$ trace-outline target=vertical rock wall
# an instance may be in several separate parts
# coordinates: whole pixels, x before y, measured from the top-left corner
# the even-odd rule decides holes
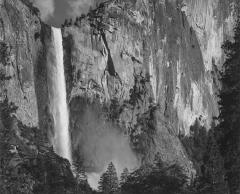
[[[0,57],[0,71],[1,79],[0,90],[1,100],[8,98],[9,102],[13,102],[18,107],[19,107],[16,113],[16,117],[28,126],[38,126],[38,111],[36,97],[34,79],[35,81],[35,74],[34,74],[39,45],[41,44],[39,39],[41,27],[41,23],[37,15],[37,10],[34,8],[31,9],[21,1],[15,0],[1,0],[0,3]]]
[[[129,135],[133,149],[142,156],[142,161],[151,161],[156,152],[160,152],[165,162],[178,161],[191,170],[191,164],[178,138],[178,134],[189,135],[190,126],[194,124],[196,118],[203,125],[209,128],[213,117],[218,115],[216,92],[219,86],[217,79],[217,70],[216,66],[220,67],[223,60],[223,54],[221,50],[221,45],[223,41],[232,30],[232,15],[231,2],[225,3],[220,0],[210,1],[179,1],[175,0],[159,1],[150,0],[120,1],[110,1],[100,5],[97,9],[92,11],[86,16],[79,16],[73,24],[64,26],[65,67],[67,74],[68,91],[72,114],[77,115],[70,121],[73,134],[82,130],[77,118],[84,114],[84,110],[75,110],[78,99],[83,98],[90,106],[93,101],[107,107],[107,119],[121,127],[125,134]]]

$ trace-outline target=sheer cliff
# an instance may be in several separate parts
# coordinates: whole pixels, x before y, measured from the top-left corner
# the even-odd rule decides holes
[[[19,107],[16,114],[16,117],[28,126],[36,126],[38,122],[38,112],[34,81],[35,77],[34,72],[34,65],[36,62],[37,57],[38,43],[35,39],[38,33],[40,36],[41,25],[37,15],[33,13],[35,9],[31,10],[20,1],[0,1],[1,9],[1,17],[0,24],[1,34],[0,33],[1,46],[1,99],[7,98],[17,106]]]
[[[191,1],[137,1],[108,1],[102,4],[95,10],[90,11],[88,15],[77,17],[75,21],[65,23],[63,30],[65,53],[65,61],[71,117],[71,129],[74,137],[80,134],[84,137],[86,129],[91,130],[82,120],[88,108],[96,112],[106,112],[107,122],[111,122],[120,127],[122,131],[130,137],[131,145],[142,163],[153,161],[155,153],[159,152],[163,159],[168,162],[178,161],[191,175],[192,165],[179,140],[178,135],[190,135],[190,127],[198,120],[203,127],[210,128],[213,118],[218,116],[217,93],[220,86],[218,79],[219,74],[218,70],[223,62],[223,54],[221,47],[224,40],[230,37],[233,26],[233,2],[217,1],[203,1],[199,0]],[[94,159],[87,157],[78,138],[73,139],[74,146],[90,164]],[[104,106],[100,111],[99,106]]]
[[[74,20],[65,22],[62,28],[65,73],[67,89],[67,101],[69,106],[73,161],[79,161],[89,173],[100,173],[110,161],[114,161],[117,165],[117,170],[121,170],[125,167],[135,169],[142,164],[152,163],[157,153],[165,163],[176,163],[183,167],[188,177],[194,177],[196,172],[192,161],[179,137],[191,136],[191,127],[197,121],[202,126],[209,129],[219,113],[217,94],[220,87],[219,74],[224,58],[221,46],[224,40],[231,39],[234,21],[234,0],[109,0],[98,4],[96,9],[90,10],[88,14],[79,16]],[[45,189],[43,193],[64,193],[66,188],[71,193],[74,183],[68,162],[54,153],[51,146],[51,138],[54,132],[53,127],[54,118],[50,111],[51,104],[48,76],[48,66],[52,64],[48,58],[52,45],[52,36],[51,27],[41,21],[39,11],[26,0],[0,0],[0,137],[1,145],[0,150],[1,166],[0,171],[7,177],[14,176],[18,173],[28,178],[33,188],[28,188],[42,193],[38,189],[43,185]],[[12,170],[17,166],[25,170],[18,172]],[[56,176],[58,180],[45,184]],[[61,184],[58,189],[49,191],[49,188],[56,188]],[[36,166],[41,166],[40,171]]]

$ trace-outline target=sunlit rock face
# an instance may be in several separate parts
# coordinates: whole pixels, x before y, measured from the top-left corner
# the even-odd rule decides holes
[[[182,4],[181,9],[185,14],[190,25],[191,25],[191,29],[195,31],[199,43],[203,61],[203,74],[200,82],[192,82],[191,85],[192,96],[190,102],[184,105],[179,101],[176,105],[178,112],[178,117],[184,121],[188,114],[189,119],[185,128],[189,128],[189,126],[196,117],[197,115],[201,115],[201,119],[208,128],[209,128],[212,121],[212,116],[217,116],[218,112],[217,99],[216,95],[220,86],[218,81],[218,70],[221,70],[224,58],[224,54],[221,47],[225,39],[231,39],[234,25],[234,10],[235,2],[232,0],[227,1],[219,0],[185,0]],[[178,73],[178,80],[183,79]],[[208,92],[211,96],[205,96]],[[180,99],[184,99],[183,95]]]
[[[37,100],[34,81],[35,79],[35,66],[37,59],[37,52],[39,49],[41,44],[39,38],[41,28],[40,21],[37,15],[38,11],[35,9],[30,9],[24,2],[26,1],[13,0],[5,1],[1,0],[0,3],[0,78],[0,99],[1,103],[6,97],[11,102],[15,104],[18,108],[15,116],[24,124],[28,126],[38,126],[38,111]]]
[[[178,134],[188,135],[190,127],[197,118],[201,124],[209,128],[213,117],[218,115],[217,98],[217,91],[220,86],[218,82],[218,71],[223,61],[223,53],[220,47],[232,30],[233,18],[232,2],[196,0],[180,1],[173,0],[165,1],[137,0],[119,1],[104,3],[97,9],[91,12],[85,17],[79,17],[73,25],[64,27],[65,66],[67,74],[67,81],[69,100],[71,105],[70,112],[74,117],[71,121],[71,128],[74,137],[80,130],[84,135],[84,129],[80,127],[80,118],[85,114],[83,109],[76,111],[76,106],[82,97],[90,107],[94,107],[96,102],[102,105],[102,112],[107,120],[119,126],[123,134],[129,136],[130,145],[134,150],[140,162],[148,162],[153,160],[155,153],[159,152],[164,160],[168,162],[177,161],[188,170],[192,169],[192,165],[187,156],[178,138]],[[82,153],[81,149],[76,150]]]
[[[78,18],[74,25],[64,27],[63,31],[65,54],[65,70],[67,74],[67,85],[70,104],[70,112],[72,116],[70,124],[73,136],[80,133],[85,133],[79,121],[85,113],[83,109],[76,110],[76,106],[80,103],[81,99],[86,99],[85,103],[92,107],[93,102],[100,104],[102,113],[106,115],[106,120],[117,125],[123,134],[127,135],[131,146],[135,152],[139,161],[145,163],[153,160],[155,154],[159,151],[164,161],[170,162],[177,161],[190,173],[192,166],[178,138],[178,134],[189,134],[189,129],[196,119],[200,120],[203,125],[209,127],[213,116],[217,116],[218,112],[213,81],[213,75],[205,61],[205,55],[203,51],[205,44],[191,23],[191,17],[187,15],[182,1],[130,1],[109,2],[101,5],[98,9],[91,12],[85,17]],[[207,32],[215,30],[214,26],[210,26]],[[79,148],[78,152],[82,153],[81,146]]]
[[[234,22],[234,11],[235,1],[233,0],[223,1],[225,0],[211,0],[213,1],[207,0],[185,0],[182,10],[184,11],[187,16],[189,22],[193,28],[196,32],[199,42],[203,56],[205,68],[206,72],[212,70],[212,64],[219,66],[222,64],[223,56],[223,50],[220,48],[224,40],[231,38],[233,32]]]

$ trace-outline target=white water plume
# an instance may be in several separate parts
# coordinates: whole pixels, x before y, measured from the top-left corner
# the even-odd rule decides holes
[[[64,69],[63,57],[63,53],[62,36],[61,29],[56,28],[52,28],[52,38],[47,58],[48,62],[48,76],[50,100],[50,110],[53,116],[54,120],[54,133],[52,141],[54,148],[55,152],[59,155],[67,159],[72,163],[71,148],[71,142],[68,128],[69,126],[69,115],[67,103],[66,92],[66,87]]]

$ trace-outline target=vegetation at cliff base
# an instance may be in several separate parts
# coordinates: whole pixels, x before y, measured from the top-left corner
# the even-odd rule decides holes
[[[220,99],[219,103],[220,107],[220,114],[219,119],[220,123],[218,127],[219,133],[219,143],[224,160],[224,164],[226,171],[226,176],[229,186],[231,194],[240,193],[240,128],[239,130],[240,122],[240,64],[240,16],[238,15],[236,22],[236,26],[234,30],[234,41],[226,41],[223,47],[226,57],[225,63],[223,65],[223,69],[221,79],[222,84],[222,88],[219,95]]]
[[[111,162],[108,166],[107,170],[102,175],[100,179],[97,193],[104,194],[165,194],[186,194],[190,193],[190,189],[188,185],[188,179],[181,167],[175,164],[169,165],[164,164],[160,158],[157,155],[155,161],[153,165],[147,165],[143,166],[136,170],[130,173],[127,168],[124,169],[120,177],[120,181],[118,181],[118,178],[114,164]]]

